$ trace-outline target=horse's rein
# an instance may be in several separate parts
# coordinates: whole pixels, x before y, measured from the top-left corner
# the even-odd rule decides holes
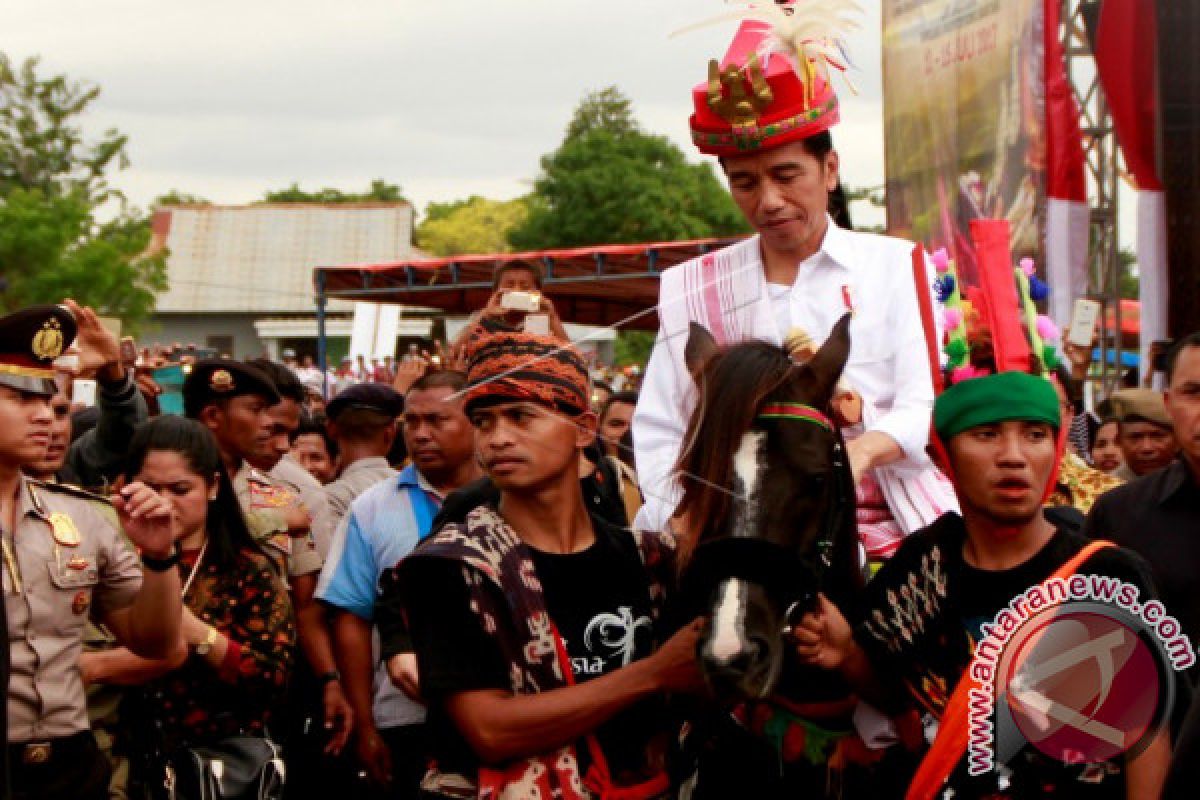
[[[842,507],[847,498],[843,495],[845,487],[842,473],[846,463],[844,444],[839,427],[828,414],[815,406],[793,402],[774,402],[765,405],[755,418],[762,420],[797,422],[816,425],[832,435],[834,439],[833,472],[838,483],[836,501],[828,506],[827,515],[822,525],[817,545],[818,558],[826,571],[832,564],[833,537],[840,526]],[[787,634],[798,624],[803,601],[798,599],[790,604],[785,613],[783,633]]]

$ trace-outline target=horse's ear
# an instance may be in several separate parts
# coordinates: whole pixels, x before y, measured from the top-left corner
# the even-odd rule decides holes
[[[695,322],[689,322],[689,335],[684,351],[685,363],[690,374],[696,379],[703,373],[709,363],[719,353],[719,346],[710,332],[703,326]]]
[[[851,313],[846,313],[834,326],[829,336],[819,350],[806,365],[815,375],[818,396],[826,398],[831,396],[848,358],[850,346],[849,328],[851,317]]]

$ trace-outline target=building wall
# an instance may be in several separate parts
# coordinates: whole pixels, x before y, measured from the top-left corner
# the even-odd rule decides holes
[[[253,314],[160,314],[155,315],[153,319],[154,328],[143,334],[138,346],[150,346],[156,342],[168,345],[175,342],[185,344],[194,343],[199,346],[207,346],[210,336],[233,336],[233,351],[230,355],[240,359],[261,356],[267,347],[258,336],[253,323],[261,315]]]

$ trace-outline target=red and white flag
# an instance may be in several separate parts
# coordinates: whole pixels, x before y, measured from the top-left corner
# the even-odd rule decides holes
[[[1117,138],[1127,166],[1135,182],[1138,196],[1136,248],[1140,283],[1141,352],[1143,365],[1147,363],[1149,346],[1153,341],[1166,338],[1168,306],[1166,204],[1157,164],[1157,114],[1158,96],[1156,3],[1152,0],[1104,0],[1097,29],[1095,53],[1100,80],[1113,117]]]
[[[1051,290],[1049,301],[1049,316],[1063,327],[1070,325],[1074,300],[1087,294],[1089,281],[1088,257],[1089,241],[1089,212],[1085,179],[1085,159],[1080,126],[1080,112],[1070,89],[1059,34],[1060,0],[1044,0],[1044,62],[1047,141],[1047,208],[1045,254],[1046,273]]]

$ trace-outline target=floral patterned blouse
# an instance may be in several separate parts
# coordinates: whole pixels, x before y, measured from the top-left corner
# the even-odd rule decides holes
[[[202,620],[214,626],[229,642],[228,652],[218,667],[192,652],[180,668],[146,685],[147,701],[152,708],[167,752],[180,747],[210,744],[233,735],[263,732],[278,705],[290,679],[296,631],[291,601],[282,579],[266,556],[243,549],[236,569],[223,575],[214,563],[202,564],[184,598],[185,605]],[[180,562],[181,580],[186,580],[196,562],[198,551],[183,551]]]

